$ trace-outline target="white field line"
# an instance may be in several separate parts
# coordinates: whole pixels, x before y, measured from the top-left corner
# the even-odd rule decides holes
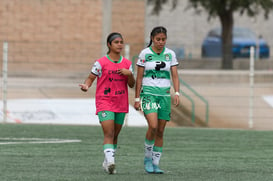
[[[39,138],[0,138],[0,145],[13,144],[38,144],[59,143],[70,143],[81,142],[81,140],[59,139],[55,139]],[[3,142],[1,141],[5,141],[6,142]]]

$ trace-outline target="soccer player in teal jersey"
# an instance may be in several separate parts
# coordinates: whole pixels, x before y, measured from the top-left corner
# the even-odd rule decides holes
[[[159,168],[159,163],[162,153],[164,130],[167,122],[170,121],[171,109],[171,97],[170,93],[171,85],[171,79],[173,82],[175,93],[175,106],[179,106],[179,80],[177,70],[178,61],[174,52],[166,47],[165,46],[167,38],[167,31],[165,27],[160,26],[154,28],[151,33],[149,46],[141,51],[137,63],[137,76],[136,81],[135,102],[134,107],[138,110],[142,110],[148,123],[148,128],[145,139],[145,147],[144,168],[147,173],[156,173],[161,174],[165,172]]]

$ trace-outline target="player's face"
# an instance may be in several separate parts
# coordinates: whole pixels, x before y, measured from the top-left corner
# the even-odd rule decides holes
[[[159,33],[155,35],[152,39],[154,48],[159,51],[161,52],[163,49],[166,43],[167,38],[165,34],[163,33]]]
[[[110,44],[108,45],[110,49],[110,51],[114,52],[115,53],[121,53],[121,52],[123,48],[124,43],[123,45],[123,39],[119,37],[115,39],[111,42],[111,46]]]

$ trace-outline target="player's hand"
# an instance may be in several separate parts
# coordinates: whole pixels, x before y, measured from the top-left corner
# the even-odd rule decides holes
[[[135,102],[134,107],[137,111],[140,111],[141,109],[140,102],[138,101],[139,102]]]
[[[117,70],[117,71],[119,75],[123,75],[128,76],[132,74],[133,73],[129,70],[124,68],[120,69]]]
[[[179,104],[180,100],[178,95],[175,95],[174,101],[174,105],[177,107]]]
[[[89,88],[88,85],[84,84],[79,84],[79,88],[80,87],[82,91],[86,92],[88,89]]]

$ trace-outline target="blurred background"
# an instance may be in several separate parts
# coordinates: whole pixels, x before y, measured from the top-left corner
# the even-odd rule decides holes
[[[26,106],[25,102],[15,102],[21,106],[19,110],[9,106],[9,102],[16,100],[29,99],[89,99],[94,97],[95,87],[87,93],[82,93],[78,87],[79,83],[83,82],[88,75],[95,60],[107,53],[106,38],[109,33],[115,31],[120,32],[123,36],[126,44],[123,55],[131,60],[135,66],[138,53],[149,43],[152,27],[160,25],[165,26],[168,31],[168,37],[167,46],[175,51],[179,62],[179,72],[181,84],[181,104],[179,108],[173,108],[173,112],[171,126],[184,126],[224,128],[261,129],[273,129],[273,62],[272,58],[273,38],[272,30],[273,28],[272,13],[265,20],[262,13],[253,18],[244,15],[234,14],[234,27],[244,29],[238,38],[233,40],[234,45],[233,68],[229,70],[221,70],[221,56],[219,30],[221,26],[219,19],[215,18],[208,21],[208,15],[205,11],[198,14],[193,9],[187,8],[188,1],[178,1],[176,8],[172,9],[171,1],[165,3],[159,15],[152,14],[153,5],[144,0],[26,0],[22,1],[14,0],[0,0],[0,39],[2,51],[0,51],[2,72],[1,77],[2,83],[1,87],[2,109],[7,105],[9,122],[24,122],[22,116],[26,119],[38,114],[40,120],[44,119],[56,114],[53,109],[38,108],[39,100],[36,106],[35,113],[31,112],[33,108],[26,110],[21,109]],[[255,45],[261,50],[255,56],[252,74],[250,72],[250,64],[249,47]],[[130,103],[133,104],[134,90],[130,90]],[[90,112],[90,119],[95,119],[94,115]],[[4,123],[4,115],[3,110],[1,114]],[[78,116],[83,113],[75,112]],[[139,119],[133,117],[129,119]]]

